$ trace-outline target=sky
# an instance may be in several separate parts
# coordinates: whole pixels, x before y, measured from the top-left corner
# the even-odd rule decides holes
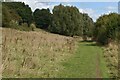
[[[93,19],[94,23],[99,17],[100,16],[104,14],[108,14],[112,12],[114,12],[118,13],[118,1],[116,0],[112,1],[114,0],[105,0],[107,1],[103,0],[104,1],[100,0],[97,0],[96,2],[93,0],[90,1],[92,2],[85,0],[84,1],[83,3],[83,0],[80,1],[80,0],[79,1],[75,0],[56,0],[58,1],[54,0],[50,1],[51,0],[14,0],[16,1],[20,1],[24,2],[30,6],[32,10],[33,11],[38,8],[40,9],[45,8],[43,9],[49,8],[52,14],[52,8],[53,10],[54,6],[61,4],[60,3],[66,6],[76,6],[79,10],[81,13],[88,13],[88,15]]]

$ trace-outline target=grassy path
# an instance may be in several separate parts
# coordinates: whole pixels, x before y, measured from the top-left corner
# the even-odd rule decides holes
[[[103,52],[101,47],[96,46],[96,44],[92,42],[81,42],[77,44],[79,45],[77,46],[79,46],[75,54],[71,57],[65,62],[62,63],[62,64],[64,68],[64,70],[60,72],[59,77],[63,77],[78,78],[108,78],[107,70],[103,56]]]

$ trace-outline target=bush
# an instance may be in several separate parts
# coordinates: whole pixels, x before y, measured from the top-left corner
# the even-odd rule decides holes
[[[35,24],[31,24],[30,27],[31,30],[34,31],[35,31],[36,27]]]
[[[22,31],[30,31],[31,30],[27,23],[22,23],[21,27],[20,25],[18,29]]]
[[[120,19],[119,21],[120,15],[119,17],[117,13],[112,13],[108,15],[104,15],[98,18],[100,19],[97,19],[97,23],[96,21],[94,31],[94,36],[97,41],[98,42],[104,45],[109,43],[110,41],[115,40],[119,38],[118,35],[119,37],[119,29],[120,31],[119,25]]]
[[[16,30],[19,26],[17,21],[13,20],[11,22],[10,20],[9,26],[12,28],[16,28]]]

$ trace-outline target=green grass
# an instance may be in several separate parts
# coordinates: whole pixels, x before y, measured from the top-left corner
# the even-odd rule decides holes
[[[75,54],[72,54],[74,55],[70,57],[66,62],[62,62],[63,67],[64,67],[63,71],[60,72],[58,76],[61,77],[77,78],[95,78],[99,77],[104,78],[108,78],[108,75],[105,61],[104,61],[102,48],[97,46],[96,45],[94,42],[81,42],[79,43],[78,44],[78,48]],[[99,72],[96,71],[98,70]]]

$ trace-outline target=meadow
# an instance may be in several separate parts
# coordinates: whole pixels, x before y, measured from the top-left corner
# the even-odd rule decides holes
[[[31,32],[33,31],[27,32],[23,31],[19,31],[12,29],[3,29],[5,28],[1,29],[3,34],[2,37],[2,53],[3,51],[2,55],[3,71],[3,77],[40,77],[56,77],[57,73],[58,72],[63,69],[62,68],[61,65],[58,64],[62,61],[65,61],[67,56],[68,57],[71,56],[74,52],[75,46],[75,42],[74,44],[73,38],[69,37],[62,36],[54,34],[51,34],[41,30],[42,31],[37,31]]]
[[[2,74],[3,78],[106,78],[115,77],[117,76],[117,72],[118,62],[117,51],[118,47],[114,44],[109,44],[109,45],[105,47],[101,46],[98,46],[96,42],[86,42],[82,41],[82,38],[78,37],[71,37],[63,36],[56,34],[49,33],[40,29],[36,29],[35,31],[28,31],[30,32],[16,30],[14,29],[6,28],[2,28],[0,31],[2,31]]]
[[[27,4],[23,1],[24,2],[2,2],[2,9],[1,7],[2,13],[0,13],[0,18],[2,15],[2,20],[0,20],[2,27],[0,25],[0,51],[2,52],[0,55],[1,63],[0,70],[0,74],[2,74],[2,78],[115,78],[115,79],[119,78],[118,71],[119,66],[118,64],[119,48],[118,48],[120,40],[120,26],[119,28],[120,22],[120,15],[117,13],[112,11],[111,13],[102,15],[97,17],[96,21],[87,13],[81,12],[77,6],[72,4],[71,6],[65,6],[64,4],[54,5],[51,13],[51,8],[46,9],[42,8],[41,9],[37,8],[33,11],[29,4]],[[102,4],[104,3],[99,3]]]

